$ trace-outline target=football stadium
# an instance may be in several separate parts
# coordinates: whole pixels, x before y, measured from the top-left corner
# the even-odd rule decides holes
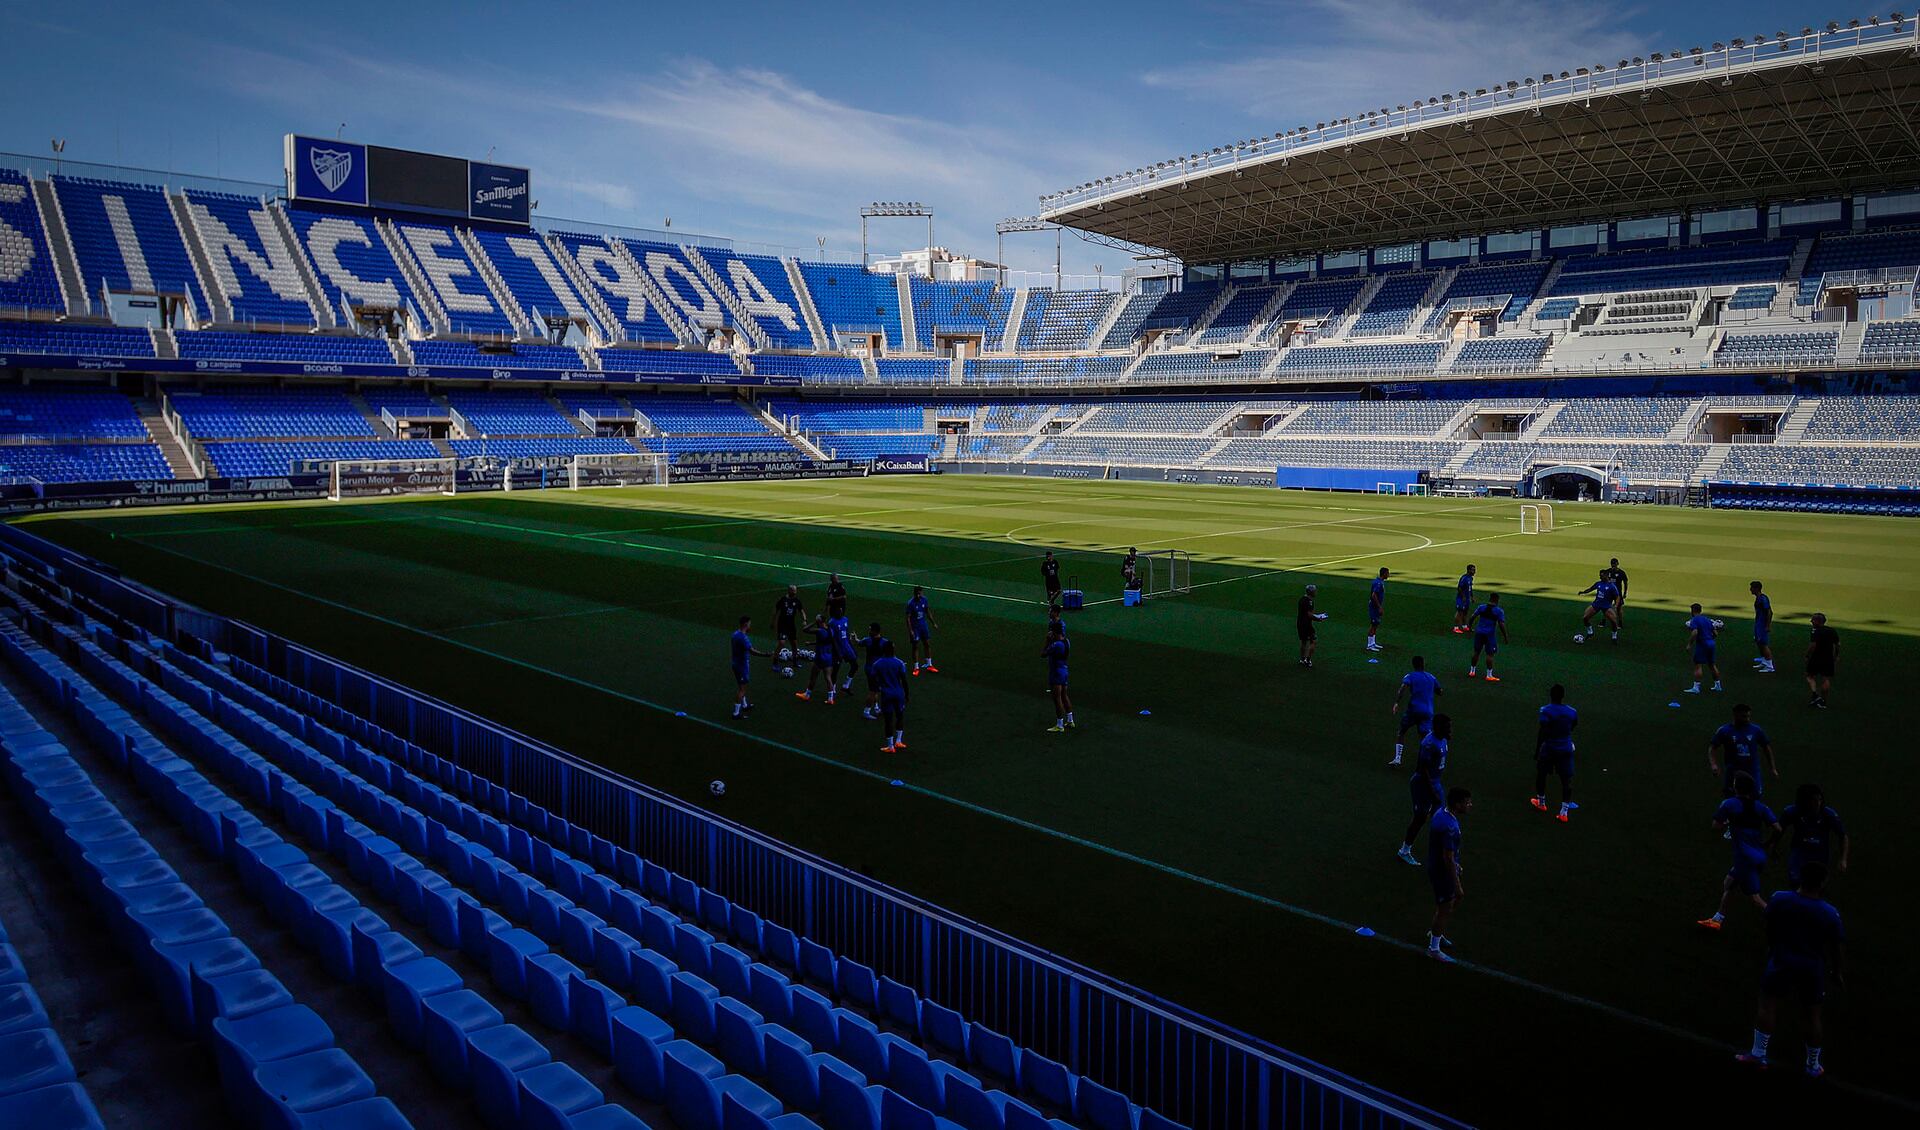
[[[1102,248],[1137,266],[1077,284],[936,248],[928,204],[860,201],[861,255],[543,216],[543,169],[495,162],[484,141],[446,136],[444,155],[326,132],[251,139],[263,180],[0,153],[0,1126],[766,1130],[1325,1130],[1803,1120],[1830,1127],[1913,1125],[1918,908],[1893,889],[1912,825],[1910,692],[1920,638],[1920,19],[1894,12],[1553,69],[1414,98],[1382,76],[1379,106],[1194,151],[1023,200],[982,178],[973,191],[1029,213],[996,230]],[[927,244],[893,260],[867,252],[866,223],[926,223]]]

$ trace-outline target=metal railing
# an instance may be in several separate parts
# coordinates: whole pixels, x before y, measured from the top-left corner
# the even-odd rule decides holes
[[[1641,91],[1667,84],[1815,61],[1912,43],[1920,48],[1920,19],[1885,23],[1878,18],[1848,26],[1832,23],[1825,30],[1805,29],[1801,32],[1688,50],[1585,67],[1553,77],[1531,78],[1414,101],[1413,107],[1371,110],[1267,138],[1225,146],[1156,164],[1151,168],[1105,177],[1095,183],[1040,197],[1042,219],[1052,217],[1085,204],[1168,184],[1177,185],[1192,177],[1267,162],[1380,135],[1394,135],[1436,124],[1537,108],[1599,95]]]
[[[186,645],[201,639],[241,661],[235,672],[257,685],[263,675],[285,681],[323,722],[371,741],[367,725],[383,729],[513,793],[517,803],[537,806],[903,984],[1138,1102],[1197,1130],[1461,1128],[1459,1124],[1058,957],[440,701],[241,622],[200,611],[109,575],[89,559],[14,526],[0,526],[0,547],[33,570],[53,574],[75,593],[135,625]]]

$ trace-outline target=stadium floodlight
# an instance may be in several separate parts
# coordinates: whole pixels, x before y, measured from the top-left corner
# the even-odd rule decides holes
[[[872,202],[860,209],[862,264],[864,268],[868,261],[868,221],[875,218],[925,218],[927,225],[927,236],[926,245],[929,249],[935,246],[934,235],[934,214],[932,209],[918,201]]]

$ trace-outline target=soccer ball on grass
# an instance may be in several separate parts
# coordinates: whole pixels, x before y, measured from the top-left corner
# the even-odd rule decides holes
[[[712,795],[716,797],[723,796],[726,791],[726,784],[723,780],[715,779],[709,783],[709,790]]]

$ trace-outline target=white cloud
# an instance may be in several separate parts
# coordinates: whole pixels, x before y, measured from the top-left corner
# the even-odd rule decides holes
[[[1153,69],[1140,76],[1146,86],[1182,93],[1201,101],[1226,103],[1244,111],[1258,133],[1272,133],[1342,114],[1515,80],[1646,52],[1648,45],[1622,30],[1623,12],[1533,0],[1495,0],[1475,6],[1437,6],[1404,0],[1308,0],[1263,8],[1275,45],[1242,44],[1229,62],[1190,63]]]

